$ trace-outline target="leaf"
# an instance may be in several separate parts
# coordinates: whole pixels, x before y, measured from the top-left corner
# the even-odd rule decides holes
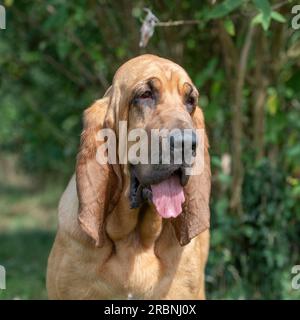
[[[297,186],[292,189],[292,193],[293,197],[299,197],[300,195],[300,186]]]
[[[233,21],[231,19],[227,18],[224,22],[224,25],[225,29],[230,36],[235,36],[235,27]]]
[[[269,27],[270,22],[267,22],[265,19],[264,21],[263,14],[261,13],[257,14],[252,20],[252,24],[261,24],[265,32],[266,31],[267,31]]]
[[[225,16],[246,2],[243,0],[225,0],[224,2],[220,4],[215,6],[207,15],[206,18],[207,20],[212,19],[220,18]]]
[[[252,22],[255,23],[260,23],[265,31],[268,30],[270,24],[271,18],[271,14],[272,10],[270,4],[268,0],[252,0],[257,9],[259,10],[260,14],[254,18]],[[260,15],[261,13],[261,17]]]
[[[268,113],[273,116],[277,113],[278,109],[278,103],[279,105],[278,96],[276,90],[272,88],[271,87],[268,91],[267,108]]]
[[[268,99],[267,104],[267,109],[269,114],[273,116],[277,113],[277,104],[274,96],[270,96]]]
[[[252,0],[258,10],[262,12],[263,16],[265,16],[266,17],[271,15],[271,8],[270,4],[268,0]]]
[[[254,24],[262,24],[262,16],[263,18],[262,13],[257,14],[254,18],[253,18],[251,23]]]
[[[272,11],[271,14],[271,18],[276,21],[282,23],[286,22],[286,18],[278,12],[274,11]]]
[[[4,3],[5,6],[8,7],[12,6],[14,1],[12,0],[5,0]]]

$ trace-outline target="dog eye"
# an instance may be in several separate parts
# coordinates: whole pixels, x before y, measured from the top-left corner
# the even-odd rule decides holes
[[[194,106],[195,102],[195,98],[193,96],[190,96],[189,98],[188,96],[187,103],[188,104],[192,106]]]
[[[149,90],[146,91],[140,95],[140,98],[143,99],[152,99],[153,97],[152,92]]]
[[[196,98],[193,96],[189,96],[186,101],[186,106],[189,113],[192,113],[194,111],[196,104]]]

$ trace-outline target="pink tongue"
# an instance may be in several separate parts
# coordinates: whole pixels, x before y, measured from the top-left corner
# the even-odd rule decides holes
[[[182,204],[185,200],[183,189],[180,183],[178,176],[171,176],[171,177],[155,185],[151,185],[153,200],[153,202],[160,216],[164,218],[177,217],[182,211]]]

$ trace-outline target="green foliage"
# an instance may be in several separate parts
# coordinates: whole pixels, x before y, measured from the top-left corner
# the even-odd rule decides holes
[[[246,1],[244,0],[225,0],[220,4],[216,5],[213,9],[209,10],[208,14],[206,16],[207,19],[212,19],[221,18],[227,15],[240,6]]]
[[[290,275],[291,266],[297,264],[299,245],[294,243],[292,239],[299,231],[294,223],[295,219],[293,208],[289,207],[289,198],[290,188],[286,184],[286,173],[280,170],[281,166],[274,167],[266,159],[246,173],[243,189],[244,209],[244,216],[239,219],[229,219],[228,214],[229,209],[228,202],[222,199],[218,202],[212,204],[216,215],[213,220],[216,234],[212,239],[211,248],[215,250],[213,258],[209,260],[208,273],[210,281],[207,286],[212,289],[218,283],[222,283],[221,291],[212,295],[217,298],[224,297],[228,298],[245,299],[253,298],[258,299],[278,299],[290,297],[295,299],[300,297],[299,293],[295,292],[289,288],[288,292],[285,291],[285,278]]]
[[[47,265],[47,260],[54,238],[54,231],[40,231],[36,229],[9,233],[1,233],[0,237],[1,245],[0,252],[1,262],[7,269],[6,290],[0,290],[0,299],[35,299],[39,300],[43,299],[47,299],[46,286],[45,288],[46,278],[45,272]]]
[[[264,30],[266,31],[269,29],[272,18],[273,19],[278,22],[282,23],[286,22],[286,20],[279,12],[273,11],[271,6],[268,0],[252,0],[259,12],[253,19],[252,22],[254,24],[261,24]]]
[[[272,12],[271,6],[268,0],[253,0],[254,3],[257,9],[258,9],[260,13],[254,18],[253,22],[256,23],[261,23],[265,31],[266,30],[269,28],[269,27],[271,19],[271,10]]]

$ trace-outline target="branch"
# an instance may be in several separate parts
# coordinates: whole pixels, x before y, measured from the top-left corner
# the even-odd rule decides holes
[[[267,64],[266,57],[267,38],[263,30],[261,28],[257,34],[256,41],[256,63],[254,77],[255,81],[253,99],[254,99],[253,118],[254,125],[253,136],[254,148],[256,152],[256,160],[259,161],[263,157],[264,153],[264,137],[265,125],[264,108],[267,96],[267,86],[268,84],[267,77],[265,76]]]
[[[200,23],[200,20],[179,20],[177,21],[160,22],[156,23],[155,27],[156,26],[163,27],[170,27],[184,25],[196,25]]]
[[[242,159],[242,140],[243,136],[242,119],[242,113],[243,91],[247,66],[248,59],[255,29],[255,27],[251,24],[250,24],[243,47],[241,53],[238,66],[238,70],[235,91],[234,101],[232,107],[233,124],[232,128],[233,140],[233,183],[232,188],[231,207],[235,210],[240,214],[242,213],[242,204],[241,199],[242,187],[244,176],[244,171]]]
[[[240,101],[242,100],[242,93],[241,91],[243,87],[245,79],[246,70],[249,53],[251,46],[255,28],[252,24],[250,24],[246,37],[246,39],[243,47],[242,50],[239,63],[239,70],[237,84],[237,100]]]
[[[217,21],[218,31],[218,36],[220,40],[221,46],[223,53],[225,68],[228,75],[231,75],[228,80],[231,82],[236,80],[236,76],[238,72],[238,67],[236,63],[238,59],[238,53],[232,38],[230,37],[228,33],[225,29],[223,21]]]
[[[282,2],[275,4],[272,6],[272,10],[275,10],[280,8],[284,6],[286,6],[284,5],[291,3],[287,0],[286,1],[282,1]]]
[[[140,40],[139,46],[142,47],[146,47],[150,39],[153,35],[154,34],[154,30],[156,26],[161,27],[169,27],[185,25],[196,25],[200,23],[200,21],[198,20],[180,20],[176,21],[160,22],[159,20],[152,12],[149,8],[144,8],[144,11],[148,13],[147,14],[144,20],[140,30],[141,35]]]

